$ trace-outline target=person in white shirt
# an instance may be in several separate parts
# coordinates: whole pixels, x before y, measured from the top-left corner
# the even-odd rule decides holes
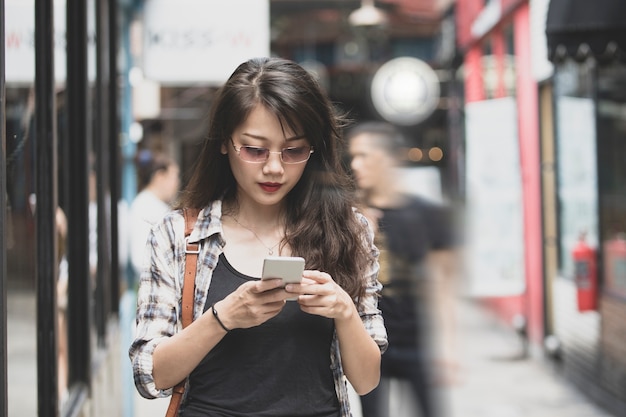
[[[141,270],[146,253],[146,243],[150,230],[155,223],[159,222],[170,209],[172,204],[176,198],[180,187],[180,181],[179,177],[180,171],[178,164],[170,157],[164,154],[147,150],[140,150],[137,155],[136,162],[140,191],[132,202],[130,209],[130,258],[134,269],[137,273]]]

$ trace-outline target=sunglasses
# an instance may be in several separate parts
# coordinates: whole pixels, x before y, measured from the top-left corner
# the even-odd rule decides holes
[[[231,138],[231,143],[235,151],[243,161],[253,163],[265,163],[269,158],[270,154],[280,154],[281,161],[286,164],[296,164],[306,162],[314,151],[313,146],[304,146],[283,148],[280,152],[272,152],[267,148],[252,146],[236,146]]]

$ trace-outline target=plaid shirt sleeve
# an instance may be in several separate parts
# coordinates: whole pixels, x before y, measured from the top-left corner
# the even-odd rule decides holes
[[[357,213],[359,220],[366,226],[368,231],[366,243],[374,257],[374,261],[369,265],[366,274],[364,278],[366,282],[366,291],[364,296],[357,305],[358,311],[364,326],[372,338],[378,345],[383,354],[388,346],[387,334],[383,319],[382,314],[378,308],[378,299],[379,295],[382,290],[382,285],[377,279],[379,270],[378,257],[379,251],[373,242],[374,234],[365,217]],[[335,334],[331,349],[331,362],[337,395],[340,403],[342,417],[350,417],[351,415],[347,383],[341,363],[341,359],[338,340]]]
[[[182,240],[185,236],[176,236],[174,231],[184,226],[176,224],[183,218],[168,215],[163,222],[152,229],[147,242],[147,249],[150,253],[148,265],[144,266],[140,279],[137,297],[137,305],[135,338],[129,350],[129,354],[132,364],[134,381],[138,391],[145,398],[165,397],[171,395],[171,389],[165,390],[156,389],[152,373],[153,365],[152,354],[158,344],[180,330],[179,316],[181,285],[177,278],[183,275],[183,261],[184,253],[180,248],[185,247],[176,240]]]
[[[367,220],[363,215],[357,214],[358,218],[364,225],[368,231],[366,242],[367,247],[369,247],[374,260],[368,267],[365,278],[366,286],[366,290],[365,295],[357,306],[360,316],[366,329],[372,338],[378,345],[383,354],[388,346],[387,334],[381,311],[378,308],[378,299],[382,290],[382,284],[378,281],[379,265],[378,260],[379,250],[374,244],[374,233]]]

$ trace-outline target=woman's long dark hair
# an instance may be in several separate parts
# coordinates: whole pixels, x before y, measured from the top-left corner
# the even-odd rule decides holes
[[[227,157],[220,152],[222,144],[226,144],[234,130],[244,122],[254,107],[260,104],[277,117],[282,125],[299,134],[303,134],[315,149],[298,183],[285,198],[286,237],[283,243],[289,245],[293,255],[305,257],[307,269],[318,269],[327,272],[354,298],[364,295],[363,275],[372,259],[369,249],[364,246],[364,226],[358,222],[353,212],[354,187],[341,162],[343,118],[335,110],[315,79],[297,63],[278,58],[260,58],[247,61],[237,68],[217,94],[211,110],[209,132],[179,205],[201,209],[217,199],[223,198],[227,201],[235,201],[237,188]]]

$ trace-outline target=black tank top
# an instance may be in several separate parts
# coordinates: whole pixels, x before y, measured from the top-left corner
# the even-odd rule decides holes
[[[333,320],[301,312],[297,302],[289,301],[280,314],[259,326],[247,329],[235,329],[228,333],[199,364],[190,375],[190,386],[183,417],[237,417],[241,416],[294,417],[298,416],[317,417],[338,417],[340,412],[330,365],[330,348],[334,327]],[[237,272],[221,254],[213,275],[204,310],[225,297],[246,281],[256,279]]]

